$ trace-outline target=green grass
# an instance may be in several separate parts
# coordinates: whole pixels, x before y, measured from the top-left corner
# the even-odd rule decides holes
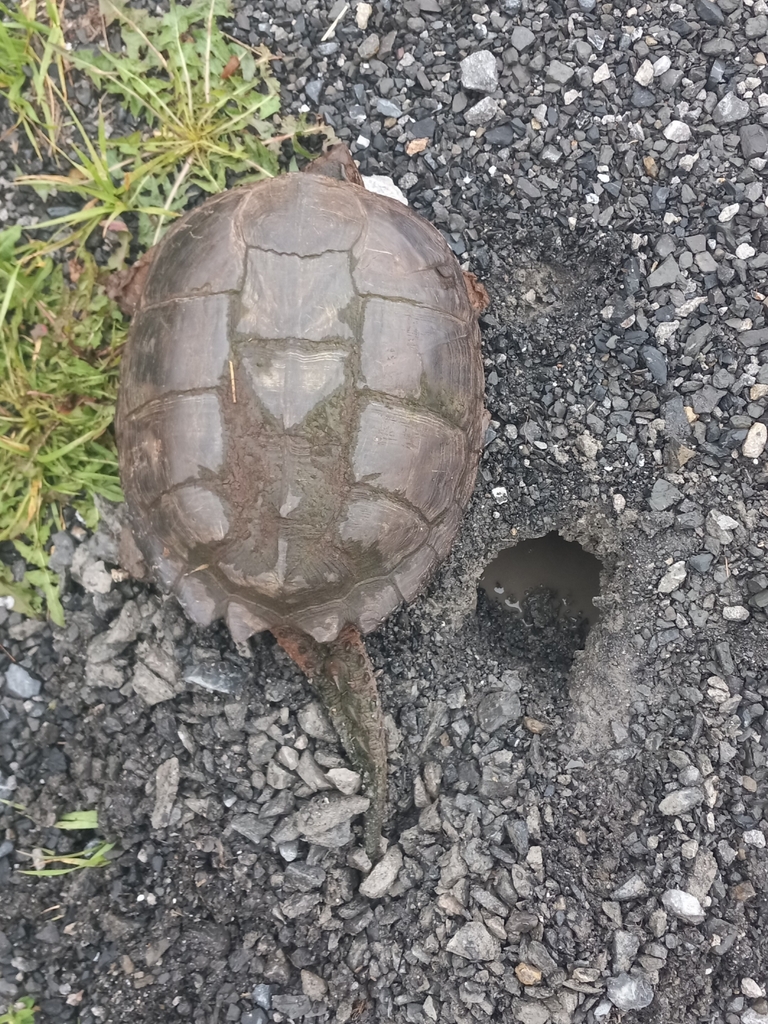
[[[34,998],[29,996],[25,996],[13,1003],[6,1013],[0,1014],[0,1024],[34,1024],[35,1018],[35,1013],[37,1009]]]
[[[88,253],[70,259],[65,280],[64,266],[45,255],[23,264],[13,255],[20,229],[13,227],[0,235],[0,539],[14,539],[17,550],[31,567],[17,584],[11,580],[9,567],[0,564],[0,594],[13,596],[17,610],[39,615],[45,603],[54,622],[64,622],[54,575],[47,568],[46,548],[52,528],[61,526],[61,504],[73,502],[87,523],[95,525],[94,496],[100,494],[117,502],[121,497],[113,439],[109,431],[114,412],[119,353],[126,332],[121,314],[104,292],[102,273]]]
[[[53,851],[45,849],[36,850],[31,854],[18,853],[22,855],[31,857],[36,867],[30,870],[21,870],[20,874],[38,877],[52,877],[65,875],[78,870],[107,867],[112,863],[106,855],[114,848],[115,844],[95,840],[81,852],[70,854],[58,854]],[[62,864],[64,867],[47,867],[52,864]]]
[[[34,865],[33,869],[20,871],[21,874],[37,877],[51,877],[65,875],[77,870],[110,866],[111,860],[107,855],[115,847],[114,843],[93,839],[87,845],[84,850],[76,853],[60,854],[45,848],[36,849],[31,852],[18,851],[18,855],[30,858]],[[83,810],[66,813],[54,823],[53,827],[63,830],[94,830],[98,828],[98,812],[94,810]],[[0,799],[0,802],[38,824],[23,805]],[[63,867],[49,867],[55,864]]]
[[[59,82],[61,89],[66,90],[66,77],[64,69],[65,43],[61,26],[59,10],[55,3],[38,4],[33,0],[23,0],[14,11],[0,2],[0,18],[4,24],[0,24],[0,92],[17,118],[17,125],[22,127],[39,157],[44,151],[51,155],[55,152],[61,114],[53,82]],[[38,7],[45,8],[45,17],[36,21]]]
[[[173,4],[162,18],[127,8],[116,0],[100,0],[105,26],[117,21],[123,42],[119,54],[101,47],[67,50],[67,25],[54,1],[25,0],[14,10],[0,3],[0,93],[16,118],[15,126],[55,168],[50,174],[17,174],[16,184],[35,189],[46,202],[62,194],[76,210],[26,228],[0,231],[0,541],[12,540],[28,567],[22,580],[13,580],[10,568],[0,563],[0,596],[12,596],[15,609],[29,615],[47,612],[55,623],[63,624],[57,577],[48,568],[49,535],[63,525],[61,510],[65,502],[74,505],[89,527],[96,524],[95,496],[121,500],[112,430],[120,351],[127,325],[105,288],[108,269],[120,269],[132,241],[140,252],[158,240],[167,224],[187,206],[193,189],[214,193],[236,182],[257,180],[278,174],[280,145],[289,139],[298,155],[309,156],[300,138],[329,130],[279,115],[279,91],[267,49],[245,46],[219,31],[217,19],[228,12],[227,0],[195,0],[186,7]],[[81,123],[70,104],[72,78],[87,74],[102,97],[92,130]],[[135,117],[138,127],[128,135],[111,135],[111,98]],[[108,268],[98,267],[91,253],[97,243],[112,252]]]

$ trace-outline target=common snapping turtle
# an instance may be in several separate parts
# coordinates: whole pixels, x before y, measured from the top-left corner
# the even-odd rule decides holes
[[[182,217],[141,266],[134,317],[122,369],[117,419],[121,474],[136,541],[156,580],[175,594],[190,617],[204,626],[223,615],[236,641],[268,629],[314,683],[349,754],[363,770],[370,802],[365,832],[368,854],[378,856],[386,795],[386,747],[379,696],[361,635],[379,625],[403,600],[412,601],[449,550],[474,485],[483,432],[483,377],[477,316],[488,300],[483,287],[462,272],[440,232],[400,203],[366,191],[346,147],[335,147],[308,169],[219,194]]]

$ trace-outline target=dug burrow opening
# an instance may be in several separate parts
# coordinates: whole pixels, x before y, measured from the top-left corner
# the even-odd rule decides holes
[[[501,551],[488,565],[480,578],[477,609],[479,627],[491,646],[508,657],[567,675],[576,652],[584,648],[589,630],[598,620],[600,612],[593,602],[600,594],[601,561],[576,542],[566,540],[555,530],[543,536],[522,541]]]

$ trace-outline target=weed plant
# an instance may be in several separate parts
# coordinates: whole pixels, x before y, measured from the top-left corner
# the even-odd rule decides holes
[[[298,155],[310,157],[301,138],[327,129],[279,115],[279,91],[267,48],[244,45],[221,31],[218,20],[229,12],[228,0],[195,0],[185,7],[173,3],[163,17],[126,7],[118,0],[101,0],[90,22],[94,37],[91,47],[73,49],[62,0],[23,0],[16,9],[0,3],[0,92],[15,121],[7,137],[17,145],[20,131],[49,168],[45,173],[16,175],[16,185],[34,189],[45,203],[63,194],[78,207],[23,229],[17,226],[0,232],[0,542],[13,541],[24,570],[0,562],[0,599],[24,614],[47,613],[56,624],[64,624],[57,576],[47,567],[52,535],[64,526],[62,507],[71,504],[90,529],[97,523],[96,496],[121,500],[112,425],[120,354],[127,328],[121,313],[107,293],[107,274],[121,268],[131,243],[139,253],[159,240],[165,227],[201,191],[212,194],[236,182],[258,180],[278,174],[280,146],[289,139]],[[87,75],[101,95],[91,128],[78,119],[70,98],[75,75]],[[116,135],[111,131],[115,106],[132,118],[132,132]],[[112,254],[106,266],[98,265],[92,253],[97,245]],[[107,44],[117,25],[122,45],[116,53]]]
[[[34,998],[30,996],[24,996],[14,1002],[5,1013],[0,1015],[0,1024],[35,1024],[35,1013],[37,1009]]]

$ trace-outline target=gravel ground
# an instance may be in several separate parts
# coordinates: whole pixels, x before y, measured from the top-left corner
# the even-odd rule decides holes
[[[489,289],[493,305],[482,318],[490,427],[475,494],[454,551],[426,594],[368,639],[388,718],[391,763],[389,851],[372,873],[360,847],[359,784],[300,674],[268,637],[237,651],[223,629],[195,630],[173,602],[115,572],[117,510],[107,509],[103,529],[91,538],[75,524],[56,538],[56,561],[67,576],[67,627],[59,631],[0,610],[0,796],[24,804],[34,821],[8,811],[0,847],[0,1005],[28,992],[36,996],[42,1022],[435,1022],[508,1021],[526,1024],[614,1021],[768,1023],[768,658],[767,617],[768,229],[768,6],[764,0],[645,3],[621,11],[609,3],[506,0],[497,6],[418,0],[353,4],[275,0],[270,5],[237,4],[232,32],[273,47],[288,109],[318,111],[350,145],[365,174],[388,174]],[[601,616],[582,649],[566,623],[512,618],[475,591],[482,569],[506,545],[555,529],[602,559]],[[110,869],[39,881],[19,874],[34,847],[73,851],[89,838],[51,828],[59,812],[95,806],[119,854]],[[24,196],[5,192],[10,219],[34,215]]]

